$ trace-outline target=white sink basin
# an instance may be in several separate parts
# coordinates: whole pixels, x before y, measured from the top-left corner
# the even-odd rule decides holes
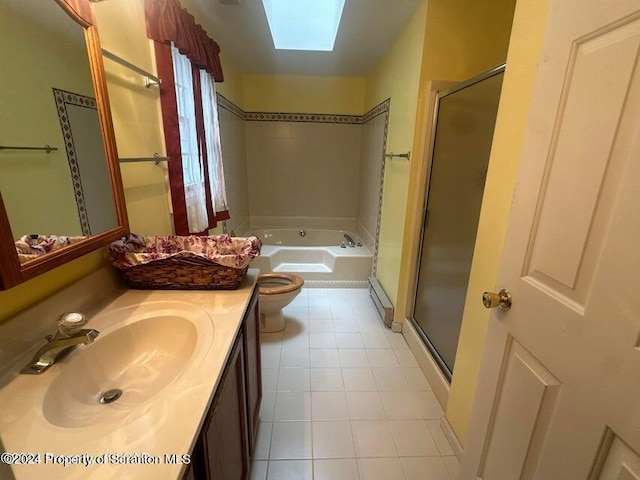
[[[102,332],[93,344],[77,348],[71,355],[57,364],[56,368],[59,372],[49,385],[43,398],[42,409],[44,418],[53,425],[69,428],[84,427],[112,421],[127,415],[142,404],[148,402],[174,382],[194,360],[199,334],[205,337],[212,333],[212,325],[206,312],[193,305],[176,302],[157,302],[129,307],[111,312],[88,325]],[[105,393],[114,390],[122,393],[113,403],[99,403]]]

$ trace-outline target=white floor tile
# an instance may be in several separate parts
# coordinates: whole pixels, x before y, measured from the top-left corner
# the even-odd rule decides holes
[[[352,420],[383,420],[386,418],[384,409],[378,392],[372,391],[374,392],[347,392],[346,395],[349,412],[349,418]]]
[[[358,460],[361,478],[361,480],[406,480],[400,460],[397,458],[362,458]]]
[[[269,453],[271,441],[272,427],[272,422],[264,422],[260,421],[258,425],[258,429],[257,433],[256,444],[254,451],[253,460],[267,460],[269,457]]]
[[[368,358],[364,349],[338,349],[338,355],[339,353],[341,367],[346,368],[361,368],[370,366]]]
[[[308,321],[308,314],[309,310],[307,305],[299,304],[294,304],[295,300],[291,304],[283,308],[283,313],[286,318],[299,319],[297,320]]]
[[[316,421],[347,420],[349,419],[349,411],[347,407],[347,399],[344,392],[312,392],[311,400],[312,402],[312,420]]]
[[[377,387],[381,391],[408,391],[410,388],[408,383],[401,369],[399,368],[373,368],[373,373]]]
[[[394,350],[409,350],[409,346],[401,333],[390,332],[386,335],[388,340]]]
[[[274,412],[275,406],[275,402],[276,392],[263,391],[263,395],[259,413],[260,421],[270,422],[273,421]]]
[[[313,368],[337,368],[340,366],[338,353],[337,349],[310,349],[310,366]]]
[[[392,434],[399,456],[439,456],[439,450],[424,420],[390,420],[389,424]]]
[[[311,371],[311,387],[312,391],[344,391],[344,386],[341,369],[337,368],[313,368]]]
[[[423,373],[420,368],[402,368],[402,371],[408,383],[410,389],[416,391],[432,391],[431,387]]]
[[[284,333],[290,333],[309,332],[309,320],[305,319],[293,318],[294,317],[285,316],[285,320],[286,322],[285,326]]]
[[[309,311],[309,321],[320,320],[328,321],[332,319],[331,310],[327,303],[322,304],[318,303],[313,305],[310,304]]]
[[[268,461],[252,461],[251,463],[250,480],[266,480],[267,469]]]
[[[374,420],[372,421],[352,421],[351,424],[356,454],[357,457],[392,457],[397,456],[397,451],[395,447],[387,421],[381,420]]]
[[[345,349],[349,349],[353,348],[362,349],[364,348],[364,344],[360,333],[336,333],[336,339],[338,348]]]
[[[439,449],[440,455],[445,456],[451,456],[455,454],[445,435],[441,428],[441,419],[433,419],[431,420],[426,420],[427,425]]]
[[[301,392],[310,391],[310,373],[308,368],[280,368],[277,386],[277,391],[282,392]]]
[[[309,333],[299,332],[287,332],[283,334],[282,345],[282,350],[297,349],[305,349],[309,348]]]
[[[399,460],[401,460],[407,480],[452,480],[448,472],[444,462],[441,457],[404,457]]]
[[[273,427],[270,455],[270,459],[312,459],[312,431],[311,422],[274,422]]]
[[[332,320],[315,320],[309,323],[309,329],[311,333],[334,333],[334,328]]]
[[[272,351],[261,351],[261,362],[262,368],[279,368],[280,362],[280,357],[281,353],[279,349]]]
[[[376,315],[377,318],[372,317],[364,318],[357,318],[356,322],[359,328],[360,332],[369,333],[385,333],[385,328],[381,319]]]
[[[310,363],[309,358],[309,349],[307,348],[302,349],[291,349],[283,350],[281,354],[280,361],[280,367],[289,367],[308,368]]]
[[[391,349],[391,346],[387,338],[387,335],[383,333],[361,333],[364,344],[366,349]]]
[[[342,368],[342,373],[346,392],[347,391],[377,391],[377,386],[371,368]]]
[[[381,368],[399,368],[400,366],[398,362],[392,349],[366,349],[367,357],[368,355],[369,362],[372,367]]]
[[[426,419],[439,419],[445,414],[433,392],[429,391],[419,392],[414,392],[420,403],[422,413],[422,417]]]
[[[276,398],[274,416],[274,421],[306,421],[311,420],[311,397],[309,392],[276,392]]]
[[[314,480],[360,480],[357,462],[356,459],[316,459],[313,461],[314,467]]]
[[[262,368],[262,381],[263,391],[276,391],[278,374],[279,369],[271,368]]]
[[[334,331],[337,333],[356,333],[360,332],[360,328],[357,323],[354,319],[350,318],[350,319],[333,319],[334,327]]]
[[[313,437],[313,458],[351,458],[355,457],[355,453],[350,423],[347,421],[339,421],[315,422],[312,423]]]
[[[313,480],[313,465],[311,460],[273,460],[269,462],[267,480]]]
[[[285,331],[261,335],[263,398],[250,480],[455,480],[459,472],[459,464],[439,424],[443,411],[402,335],[385,328],[372,303],[367,289],[309,289],[304,290],[284,311],[287,322]]]
[[[407,392],[380,392],[381,397],[387,418],[397,420],[416,419],[420,419],[424,418],[423,407],[415,392],[405,391]]]
[[[401,367],[416,368],[420,368],[413,354],[410,350],[396,350],[396,356]]]
[[[337,348],[335,335],[332,331],[331,333],[310,333],[310,348]]]
[[[460,463],[457,458],[458,457],[452,456],[445,456],[447,457],[442,457],[448,471],[450,475],[452,480],[457,480],[460,475]]]

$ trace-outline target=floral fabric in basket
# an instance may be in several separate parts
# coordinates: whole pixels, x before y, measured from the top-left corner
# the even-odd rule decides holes
[[[171,257],[182,256],[186,257],[195,255],[206,259],[223,266],[239,269],[243,269],[247,267],[252,259],[259,255],[262,245],[260,240],[256,237],[231,237],[224,235],[198,236],[144,236],[131,234],[121,240],[113,242],[108,248],[107,256],[114,266],[122,270],[132,267]]]

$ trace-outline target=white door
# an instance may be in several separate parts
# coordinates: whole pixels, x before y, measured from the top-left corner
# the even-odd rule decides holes
[[[461,476],[465,480],[584,480],[640,480],[640,0],[551,0],[548,22],[501,266],[497,288],[509,288],[514,302],[510,311],[492,313]]]

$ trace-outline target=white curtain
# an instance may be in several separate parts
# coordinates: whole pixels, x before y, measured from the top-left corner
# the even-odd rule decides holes
[[[221,147],[219,125],[217,100],[215,88],[215,83],[210,74],[204,70],[200,70],[200,75],[202,95],[202,100],[204,120],[205,140],[207,151],[207,157],[210,189],[213,202],[213,207],[215,214],[228,210]]]
[[[190,232],[200,232],[208,228],[208,219],[206,207],[205,180],[198,145],[196,125],[194,93],[191,62],[187,57],[179,52],[172,43],[172,55],[177,104],[180,137],[183,175],[188,224]]]

